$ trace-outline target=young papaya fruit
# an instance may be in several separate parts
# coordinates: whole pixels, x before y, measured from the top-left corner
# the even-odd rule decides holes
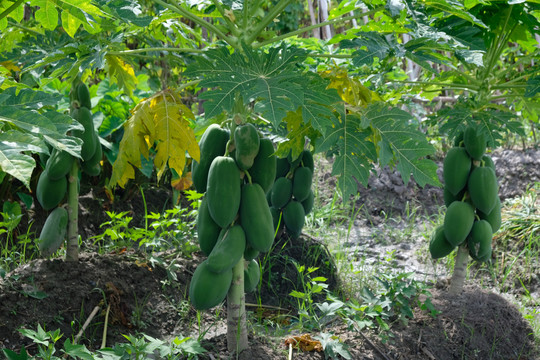
[[[83,172],[90,176],[98,176],[101,172],[101,165],[100,163],[103,157],[103,151],[100,143],[98,138],[98,140],[94,154],[88,161],[82,161],[81,168]]]
[[[197,192],[202,193],[206,192],[209,169],[212,162],[216,157],[225,154],[226,146],[229,140],[229,132],[216,124],[211,124],[204,132],[199,142],[200,152],[200,162],[192,161],[192,181]]]
[[[444,234],[447,241],[454,247],[458,246],[465,241],[472,228],[475,219],[474,208],[469,203],[460,201],[453,201],[447,209],[444,219]]]
[[[462,147],[465,145],[463,144],[464,132],[462,131],[458,131],[454,139],[454,147]]]
[[[189,289],[189,297],[191,302],[195,309],[200,310],[206,310],[218,305],[225,300],[232,281],[232,268],[219,274],[211,271],[208,266],[208,259],[198,265],[192,276]]]
[[[74,130],[73,135],[79,138],[83,141],[81,152],[81,157],[83,161],[88,161],[94,154],[96,150],[99,140],[97,133],[96,133],[93,121],[93,116],[91,112],[88,108],[84,107],[80,107],[80,108],[73,110],[73,118],[83,125],[84,129],[83,131],[79,130]]]
[[[302,202],[302,206],[304,207],[304,211],[306,215],[310,213],[313,207],[314,203],[314,194],[312,190],[310,190],[310,192],[307,198],[303,201]]]
[[[292,184],[292,193],[296,200],[300,202],[304,201],[309,195],[311,190],[312,181],[313,175],[312,171],[307,167],[298,167],[294,173]]]
[[[260,252],[254,249],[248,244],[246,242],[246,247],[244,253],[244,258],[246,261],[250,261],[254,259],[258,256]]]
[[[251,260],[248,264],[244,271],[244,292],[247,293],[251,292],[255,290],[259,282],[260,276],[260,268],[258,262],[255,260]]]
[[[482,155],[482,163],[484,167],[488,167],[492,168],[495,173],[496,171],[495,165],[492,158],[488,155],[484,155],[483,157]]]
[[[271,189],[275,179],[276,169],[276,157],[274,154],[274,147],[272,141],[266,138],[262,138],[260,141],[259,151],[254,160],[253,164],[249,170],[249,173],[253,182],[258,183],[262,188],[265,193],[268,193]]]
[[[260,144],[260,140],[258,132],[255,126],[250,123],[245,123],[247,124],[237,126],[234,132],[235,149],[235,159],[240,170],[247,170],[251,168],[259,151]]]
[[[88,109],[92,109],[91,100],[91,98],[88,86],[84,83],[83,82],[79,82],[76,89],[77,93],[77,98],[79,102],[81,107],[85,107]]]
[[[474,222],[470,235],[468,237],[467,241],[469,253],[472,258],[479,261],[484,261],[480,259],[485,259],[490,257],[492,249],[492,242],[493,232],[491,226],[488,221],[484,220],[480,220]]]
[[[276,163],[276,173],[275,180],[276,180],[281,177],[286,177],[290,169],[290,165],[288,160],[286,159],[288,158],[277,158]]]
[[[283,221],[282,222],[281,216],[282,218],[282,214],[281,210],[273,207],[270,207],[270,211],[272,216],[274,231],[274,232],[281,226]]]
[[[314,173],[314,163],[313,154],[308,150],[303,150],[301,157],[302,157],[301,164],[302,166],[310,169],[313,175]]]
[[[267,252],[271,248],[274,238],[274,228],[272,215],[266,201],[264,192],[260,185],[256,183],[245,184],[242,189],[240,212],[240,219],[243,230],[244,229],[247,243],[254,249],[261,252]]]
[[[456,248],[451,243],[447,241],[444,232],[444,226],[439,226],[434,232],[429,244],[429,250],[431,255],[433,259],[437,259],[442,258],[446,256],[452,252]]]
[[[443,162],[443,177],[445,186],[452,194],[457,195],[467,184],[472,162],[465,148],[455,147],[449,150]]]
[[[67,210],[61,207],[57,207],[49,214],[41,231],[38,241],[38,247],[42,256],[46,257],[50,256],[59,249],[65,239],[68,222],[68,215]]]
[[[445,205],[447,208],[452,202],[456,201],[460,201],[462,200],[465,193],[465,188],[456,195],[452,194],[446,187],[444,187],[443,192],[443,197]]]
[[[499,230],[502,221],[501,216],[501,202],[499,197],[497,196],[496,200],[495,205],[491,211],[490,213],[486,214],[479,210],[477,210],[477,213],[480,219],[485,220],[490,224],[493,232],[494,233]]]
[[[498,188],[497,179],[494,171],[489,167],[478,167],[473,170],[470,175],[467,186],[473,205],[483,213],[488,214],[492,211],[495,206],[498,195]]]
[[[206,195],[202,200],[200,204],[196,221],[196,225],[198,238],[198,242],[201,250],[204,254],[208,256],[211,252],[215,245],[218,239],[221,229],[215,222],[212,218],[208,209]]]
[[[295,239],[299,237],[303,228],[305,220],[305,214],[304,209],[301,203],[292,199],[283,210],[283,217],[284,223],[288,233]]]
[[[47,161],[45,168],[50,179],[54,180],[58,180],[61,178],[66,176],[70,171],[72,167],[73,163],[75,159],[72,155],[67,152],[58,149],[54,149],[53,153]]]
[[[229,228],[222,229],[220,233],[217,241],[207,259],[208,263],[207,265],[209,270],[215,273],[220,273],[231,270],[236,263],[242,259],[246,245],[246,237],[243,228],[239,225],[235,225]]]
[[[48,175],[47,170],[44,170],[40,175],[38,181],[36,189],[36,196],[38,201],[44,210],[50,210],[56,207],[62,200],[65,196],[67,191],[67,178],[63,177],[57,180],[52,180]]]
[[[271,190],[271,202],[273,207],[280,209],[284,207],[291,199],[292,195],[292,182],[287,178],[281,177],[275,181]]]
[[[470,126],[465,129],[463,139],[464,145],[467,152],[471,158],[477,160],[481,160],[481,159],[485,152],[487,143],[485,138],[483,134],[475,127]]]
[[[230,157],[222,156],[218,156],[213,160],[209,170],[206,194],[208,207],[210,213],[214,221],[222,228],[227,228],[232,222],[236,216],[240,207],[241,191],[241,186],[240,171],[237,166],[235,160]]]

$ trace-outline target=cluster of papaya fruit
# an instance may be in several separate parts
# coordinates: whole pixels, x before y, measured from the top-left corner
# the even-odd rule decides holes
[[[256,287],[260,277],[260,269],[256,258],[260,252],[267,252],[271,248],[274,238],[274,229],[272,216],[266,200],[266,194],[272,187],[276,169],[276,160],[273,143],[268,139],[261,136],[254,125],[247,123],[238,125],[230,132],[216,124],[209,125],[199,142],[200,152],[200,162],[192,162],[192,179],[196,190],[204,195],[200,205],[197,220],[197,228],[198,240],[201,250],[208,257],[196,269],[191,280],[189,292],[190,300],[196,309],[203,310],[216,306],[225,299],[232,281],[234,266],[243,259],[244,267],[244,292],[252,292]]]
[[[451,253],[455,247],[460,246],[466,242],[470,257],[478,261],[487,261],[491,258],[493,233],[497,231],[501,224],[501,203],[498,194],[498,182],[493,161],[489,155],[485,154],[487,143],[484,135],[473,126],[468,126],[455,140],[454,147],[449,150],[443,162],[444,200],[447,207],[443,225],[436,229],[430,242],[429,249],[433,258],[442,258]]]
[[[68,177],[76,158],[65,151],[54,149],[46,161],[44,170],[39,177],[36,189],[36,198],[44,210],[54,209],[48,216],[39,237],[39,248],[42,255],[49,256],[59,248],[65,237],[68,219],[67,209],[58,206],[66,195],[68,186]],[[98,176],[101,170],[100,163],[102,156],[102,150],[97,133],[94,126],[91,110],[91,99],[89,89],[82,81],[74,82],[70,95],[71,106],[70,113],[73,118],[83,125],[84,129],[73,131],[71,135],[78,137],[83,141],[81,152],[81,169],[90,176]]]
[[[268,194],[267,198],[274,221],[275,228],[279,227],[278,232],[283,228],[291,237],[296,238],[300,236],[304,223],[306,215],[310,213],[313,207],[314,199],[314,194],[312,190],[312,186],[314,167],[313,154],[308,150],[304,150],[297,159],[293,160],[291,156],[284,158],[278,158],[276,164],[276,178],[271,190]]]

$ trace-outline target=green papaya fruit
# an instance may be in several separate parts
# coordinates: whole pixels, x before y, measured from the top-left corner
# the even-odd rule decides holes
[[[292,150],[288,153],[287,159],[290,165],[290,169],[294,169],[299,166],[302,161],[303,156],[303,152],[300,153],[297,157],[293,158],[292,151]]]
[[[239,225],[235,225],[229,228],[222,229],[219,235],[217,242],[208,256],[207,260],[208,264],[207,265],[209,270],[215,273],[220,273],[231,270],[235,264],[243,258],[246,245],[246,237],[243,228]]]
[[[260,144],[260,140],[258,132],[255,126],[250,123],[245,123],[247,124],[237,126],[234,132],[235,149],[235,159],[240,170],[247,170],[251,168],[259,151]]]
[[[277,179],[276,179],[271,190],[271,202],[273,207],[280,209],[284,207],[291,199],[292,195],[292,182],[287,178],[282,177]]]
[[[306,215],[310,213],[311,213],[314,203],[314,194],[312,190],[310,190],[310,192],[307,198],[303,201],[302,202],[302,206],[304,207],[304,211]]]
[[[463,139],[464,145],[466,150],[471,158],[477,160],[481,160],[481,159],[485,152],[487,143],[484,136],[481,132],[477,131],[476,127],[469,126],[465,129]]]
[[[314,163],[313,154],[308,150],[303,150],[301,157],[302,157],[301,163],[303,167],[309,168],[311,171],[313,175],[314,173]]]
[[[467,184],[472,162],[466,150],[463,148],[454,147],[449,150],[443,162],[443,177],[445,186],[452,194],[457,195]]]
[[[276,161],[276,175],[275,179],[277,179],[281,177],[285,177],[288,173],[290,169],[290,165],[288,160],[286,159],[288,158],[277,158]]]
[[[453,246],[458,246],[465,241],[472,228],[475,218],[474,209],[468,202],[453,201],[447,209],[444,219],[444,234],[447,241]]]
[[[480,219],[485,220],[491,225],[493,233],[494,233],[499,230],[502,221],[501,216],[501,202],[499,197],[497,195],[497,198],[494,206],[490,213],[486,214],[479,210],[477,210],[477,213]]]
[[[73,135],[79,138],[83,141],[81,152],[81,157],[83,161],[88,161],[94,154],[96,150],[99,140],[97,133],[96,133],[93,121],[93,116],[90,110],[85,107],[80,107],[82,108],[75,109],[72,116],[76,120],[83,125],[84,129],[83,131],[79,130],[74,130]]]
[[[270,211],[272,216],[273,221],[274,233],[282,223],[281,214],[281,210],[273,207],[270,207]]]
[[[298,238],[300,236],[305,220],[305,214],[304,209],[301,203],[292,199],[283,210],[283,220],[288,233],[294,238]]]
[[[452,202],[456,201],[460,201],[462,200],[465,193],[465,188],[456,195],[452,194],[446,187],[444,187],[443,192],[443,197],[445,205],[447,208]]]
[[[189,297],[191,302],[195,309],[200,310],[206,310],[218,305],[225,300],[232,281],[232,269],[218,274],[210,270],[208,266],[208,259],[198,265],[191,279],[189,290]]]
[[[88,109],[92,109],[91,100],[91,98],[88,86],[84,83],[83,82],[79,82],[77,86],[77,98],[79,102],[81,107],[85,107]]]
[[[266,201],[264,192],[259,184],[254,183],[250,184],[245,184],[242,189],[240,212],[240,220],[246,235],[246,242],[254,249],[261,252],[267,252],[271,248],[274,238],[273,218],[268,205]]]
[[[491,257],[493,232],[491,226],[488,221],[484,220],[480,220],[474,222],[473,226],[467,240],[468,247],[469,253],[472,258],[476,260],[483,261],[483,259]]]
[[[62,200],[65,196],[67,191],[67,178],[63,177],[57,180],[50,179],[46,170],[44,170],[40,175],[38,181],[36,189],[36,196],[38,201],[44,210],[50,210],[58,206]]]
[[[200,152],[200,162],[192,161],[192,178],[193,184],[197,192],[202,193],[206,192],[209,169],[213,160],[218,156],[220,156],[224,154],[226,150],[226,146],[229,140],[229,132],[216,124],[211,124],[204,132],[199,142]]]
[[[497,179],[494,171],[489,167],[478,167],[472,171],[468,180],[467,186],[473,205],[482,212],[486,214],[489,214],[495,206],[498,195],[498,188]]]
[[[87,161],[82,161],[81,168],[83,172],[90,176],[98,176],[101,172],[101,165],[100,163],[103,157],[103,151],[100,143],[98,138],[98,142],[93,156]]]
[[[260,270],[258,262],[255,260],[251,260],[248,264],[244,271],[244,292],[247,293],[251,292],[255,290],[259,282],[260,276]]]
[[[209,211],[214,221],[222,228],[227,228],[232,222],[236,216],[240,207],[241,187],[240,171],[237,166],[235,160],[230,157],[222,156],[218,156],[213,160],[208,173],[207,192],[207,202]]]
[[[254,259],[258,256],[260,252],[254,249],[248,244],[246,244],[246,248],[244,252],[244,258],[246,261],[250,261]]]
[[[459,130],[454,139],[454,147],[462,147],[465,145],[463,144],[464,132]]]
[[[65,151],[54,149],[53,153],[47,161],[45,169],[47,170],[48,175],[50,179],[54,180],[58,180],[61,178],[66,176],[70,171],[72,167],[73,163],[75,159],[72,155]]]
[[[311,189],[313,174],[309,168],[305,167],[298,167],[294,173],[292,184],[292,193],[296,200],[300,202],[304,201],[309,196]]]
[[[492,168],[495,173],[496,171],[495,165],[494,163],[491,157],[492,156],[487,155],[483,155],[485,156],[482,156],[482,162],[484,167],[488,167]]]
[[[261,186],[265,193],[268,193],[271,189],[275,179],[276,169],[276,157],[274,154],[274,147],[272,141],[266,138],[262,138],[260,141],[259,152],[255,158],[252,167],[248,170],[253,182],[257,183]]]
[[[221,231],[221,227],[213,220],[208,209],[206,195],[202,200],[200,204],[196,221],[196,225],[198,238],[198,242],[201,250],[204,254],[208,256],[211,252],[215,245],[218,239],[219,235]]]
[[[48,257],[58,250],[64,241],[66,236],[68,221],[68,212],[63,207],[57,207],[49,214],[41,231],[38,241],[38,248],[43,257]]]
[[[439,226],[435,231],[430,241],[429,248],[430,253],[433,259],[443,258],[449,254],[453,251],[455,247],[447,241],[444,232],[444,226]]]

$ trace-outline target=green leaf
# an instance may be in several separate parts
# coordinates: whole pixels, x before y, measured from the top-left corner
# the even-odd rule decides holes
[[[465,9],[461,3],[456,1],[438,0],[424,0],[422,3],[429,8],[433,8],[444,11],[446,13],[451,14],[459,18],[463,19],[480,27],[487,28],[487,27],[481,20],[477,18]]]
[[[0,133],[0,169],[14,177],[20,181],[30,190],[30,180],[33,170],[36,165],[35,160],[29,155],[23,152],[34,151],[38,148],[42,153],[49,150],[39,146],[44,144],[39,139],[34,136],[14,131]]]
[[[68,355],[74,358],[78,358],[86,360],[93,360],[94,358],[90,351],[86,348],[86,346],[78,344],[72,344],[69,338],[64,343],[64,352]]]
[[[62,99],[62,94],[51,94],[40,91],[36,91],[31,89],[21,89],[19,90],[15,87],[11,87],[0,93],[0,106],[13,106],[18,108],[25,107],[33,109],[38,109],[44,106],[56,106]]]
[[[29,359],[28,355],[24,346],[22,348],[19,354],[11,350],[7,349],[3,349],[3,352],[7,359],[8,360],[25,360]]]
[[[527,81],[527,86],[525,90],[525,97],[532,97],[536,95],[536,94],[540,92],[540,76],[537,76]]]
[[[356,33],[357,37],[353,40],[344,40],[340,42],[340,48],[345,49],[355,48],[359,49],[354,52],[352,61],[355,66],[372,65],[376,58],[383,61],[391,52],[393,47],[390,44],[384,35],[376,32],[360,32]]]
[[[417,125],[411,124],[412,118],[410,114],[402,110],[395,108],[390,108],[381,104],[374,104],[369,106],[367,110],[363,115],[363,122],[373,127],[380,136],[380,140],[378,144],[379,150],[379,155],[381,166],[388,165],[394,158],[397,162],[397,167],[405,184],[410,180],[411,174],[419,186],[423,187],[427,184],[438,186],[440,185],[436,172],[437,166],[433,161],[422,158],[435,152],[435,148],[427,141],[426,135],[417,130]]]
[[[32,6],[38,6],[39,8],[35,13],[35,18],[45,29],[49,30],[53,30],[58,26],[59,14],[55,4],[52,0],[33,0],[30,2]]]

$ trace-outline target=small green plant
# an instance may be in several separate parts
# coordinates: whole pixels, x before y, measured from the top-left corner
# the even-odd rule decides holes
[[[298,324],[301,328],[307,325],[311,326],[319,327],[319,319],[320,319],[313,306],[314,301],[313,296],[327,290],[328,285],[326,284],[327,278],[319,276],[314,278],[310,275],[319,269],[316,267],[309,267],[307,268],[303,265],[295,264],[298,272],[301,285],[300,291],[296,290],[292,291],[289,295],[297,299],[298,309]],[[307,324],[303,322],[307,320]]]

